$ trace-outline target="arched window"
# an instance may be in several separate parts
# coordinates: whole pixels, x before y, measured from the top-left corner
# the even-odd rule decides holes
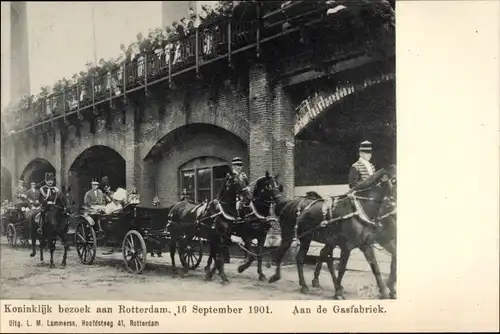
[[[230,169],[227,161],[214,157],[199,157],[188,162],[181,166],[179,171],[180,175],[180,186],[179,193],[181,194],[185,193],[189,199],[197,203],[200,203],[206,199],[206,200],[210,201],[216,197],[223,186],[226,174],[230,172]]]

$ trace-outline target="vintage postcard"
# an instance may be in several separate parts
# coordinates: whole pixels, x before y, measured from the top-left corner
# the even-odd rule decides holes
[[[498,96],[498,77],[489,83],[482,73],[498,73],[498,50],[483,48],[498,22],[487,15],[499,10],[500,2],[418,2],[387,0],[300,1],[2,2],[1,226],[0,261],[0,332],[102,333],[121,332],[320,332],[496,330],[498,321],[498,235],[497,192],[484,187],[498,182],[498,151],[494,163],[482,161],[481,149],[498,148],[498,119],[490,96]],[[481,109],[463,111],[451,106],[456,115],[471,113],[477,117],[472,123],[456,117],[451,125],[443,115],[444,102],[430,103],[435,95],[461,92],[455,103],[466,96],[463,86],[483,95]],[[480,52],[483,59],[458,73],[449,70],[446,83],[428,59],[436,53],[440,67],[468,62],[463,50]],[[469,182],[464,180],[464,151],[485,169]],[[471,23],[450,33],[450,21]],[[470,71],[483,81],[464,84]],[[475,40],[456,52],[457,40]],[[482,19],[471,18],[471,10],[485,13]],[[489,140],[472,146],[481,135]],[[432,38],[447,37],[441,46]],[[460,147],[468,132],[467,147]]]

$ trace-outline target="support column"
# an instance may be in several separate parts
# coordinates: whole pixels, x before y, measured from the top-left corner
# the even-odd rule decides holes
[[[136,122],[137,110],[138,106],[134,103],[131,102],[126,104],[125,111],[124,145],[125,147],[125,156],[124,156],[126,168],[126,188],[129,189],[134,185],[136,186],[140,194],[140,191],[138,181],[139,174],[137,172],[137,152],[136,137],[138,124],[137,126]]]
[[[263,65],[259,63],[255,63],[250,66],[249,81],[249,121],[250,125],[249,146],[249,159],[250,163],[249,170],[249,176],[252,181],[264,175],[266,171],[272,172],[273,168],[272,122],[273,118],[270,103],[269,75]]]
[[[273,173],[279,173],[279,181],[284,187],[284,194],[285,198],[292,199],[294,196],[295,176],[294,171],[294,135],[293,131],[294,117],[291,100],[284,90],[281,82],[277,82],[273,88],[273,98],[272,102],[273,120],[273,163]]]
[[[61,189],[67,185],[67,177],[66,172],[64,166],[64,149],[63,138],[64,136],[61,128],[56,128],[54,135],[55,137],[54,142],[55,162],[54,160],[55,165],[55,169],[56,185]]]

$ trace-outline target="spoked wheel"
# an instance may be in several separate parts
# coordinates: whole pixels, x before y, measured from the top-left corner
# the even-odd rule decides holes
[[[181,245],[179,255],[181,263],[183,267],[187,267],[191,270],[198,268],[201,262],[203,254],[203,244],[200,238],[195,239],[194,237],[188,238],[190,237],[185,237]]]
[[[96,240],[96,235],[93,227],[85,222],[80,222],[77,226],[75,233],[75,243],[77,252],[80,259],[82,263],[86,265],[90,265],[94,262],[96,255],[96,249],[97,245]]]
[[[11,222],[10,225],[9,223],[6,230],[6,234],[8,242],[12,247],[16,247],[17,241],[17,235],[15,227]]]
[[[123,256],[124,263],[128,270],[130,272],[138,274],[142,273],[146,265],[147,253],[146,245],[144,240],[142,236],[139,232],[135,230],[131,230],[126,234],[122,244]]]

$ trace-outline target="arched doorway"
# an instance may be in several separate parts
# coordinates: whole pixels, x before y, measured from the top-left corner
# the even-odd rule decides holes
[[[220,127],[209,124],[197,123],[180,127],[169,133],[156,144],[145,157],[145,164],[152,166],[151,175],[144,179],[144,184],[147,184],[146,191],[154,192],[145,198],[152,198],[157,195],[162,206],[169,205],[179,200],[183,189],[187,191],[190,198],[198,202],[208,199],[212,199],[219,189],[221,180],[229,170],[229,164],[234,156],[242,157],[244,165],[243,170],[248,174],[249,163],[248,156],[248,147],[242,139],[230,132]]]
[[[373,143],[373,156],[372,161],[378,169],[396,163],[396,122],[395,81],[393,76],[382,75],[375,79],[356,84],[358,89],[352,88],[343,89],[336,101],[329,100],[329,94],[317,94],[307,106],[307,108],[314,109],[307,118],[308,122],[297,124],[295,142],[295,195],[302,195],[309,191],[316,191],[322,195],[336,195],[344,193],[348,190],[348,176],[350,167],[358,158],[358,152],[359,144],[366,139]],[[327,86],[328,82],[322,83]]]
[[[68,182],[71,189],[71,194],[75,203],[77,208],[81,208],[83,204],[84,195],[91,187],[91,182],[94,178],[100,181],[103,176],[108,176],[110,185],[112,189],[126,186],[126,163],[123,157],[116,151],[106,146],[97,145],[89,148],[82,152],[75,160],[70,167],[68,173]]]
[[[1,203],[5,200],[7,200],[11,201],[12,199],[12,178],[11,174],[8,170],[8,169],[3,166],[1,166]]]
[[[43,183],[45,179],[45,173],[53,173],[54,176],[56,176],[56,171],[54,167],[51,163],[44,159],[37,158],[33,160],[26,166],[21,174],[21,179],[25,180],[25,185],[29,185],[30,182],[35,182],[38,188],[39,187],[44,184]]]

